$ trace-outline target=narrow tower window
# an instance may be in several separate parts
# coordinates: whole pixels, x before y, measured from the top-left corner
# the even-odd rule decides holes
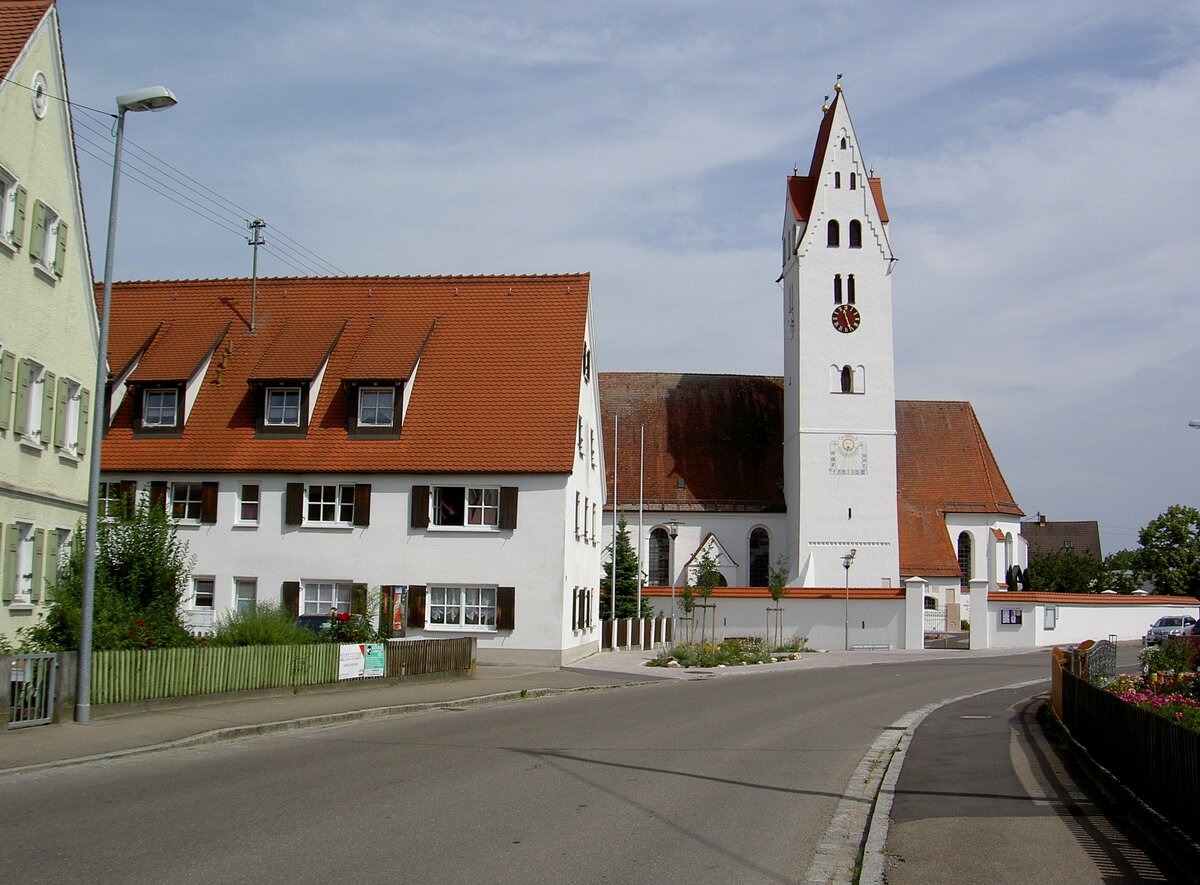
[[[971,535],[964,531],[959,534],[957,548],[960,571],[960,587],[969,587],[972,569],[972,542]]]
[[[840,244],[840,227],[837,220],[830,220],[827,226],[827,247],[838,247]]]
[[[856,295],[855,276],[851,273],[847,278],[847,304],[856,304]],[[839,304],[841,301],[840,297],[836,300]],[[840,295],[840,284],[838,287],[839,290],[838,295]]]
[[[841,392],[845,394],[853,393],[853,369],[848,365],[844,365],[841,371]]]
[[[835,304],[842,304],[843,300],[843,287],[842,276],[839,274],[834,277],[833,295]]]
[[[849,227],[849,248],[862,248],[862,226],[860,221],[856,219],[850,222]]]
[[[840,140],[840,149],[846,149],[848,145],[847,137],[842,137]]]
[[[856,177],[856,173],[851,172],[849,176],[849,187],[851,190],[855,190],[857,181]]]
[[[841,177],[840,172],[834,172],[834,183],[835,189],[841,189]]]

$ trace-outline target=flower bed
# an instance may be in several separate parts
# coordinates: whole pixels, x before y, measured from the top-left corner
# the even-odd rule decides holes
[[[1107,690],[1127,703],[1175,722],[1191,730],[1200,732],[1200,700],[1196,697],[1200,684],[1193,674],[1169,675],[1153,673],[1146,677],[1120,676],[1106,686]]]

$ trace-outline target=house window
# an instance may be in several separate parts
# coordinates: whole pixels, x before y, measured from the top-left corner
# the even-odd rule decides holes
[[[440,486],[434,488],[431,498],[432,504],[432,524],[438,526],[496,527],[499,523],[499,505],[500,491],[498,487],[466,487]]]
[[[580,492],[575,492],[575,535],[576,539],[580,539],[580,518],[581,496]]]
[[[428,591],[428,627],[494,630],[496,626],[496,588],[487,586],[429,586]]]
[[[15,593],[14,602],[26,604],[32,601],[35,574],[35,542],[38,533],[32,523],[18,522],[8,531],[15,534]],[[9,556],[14,551],[10,541]]]
[[[353,525],[354,515],[355,485],[351,484],[311,484],[307,486],[306,524]]]
[[[751,532],[749,542],[749,582],[751,587],[766,587],[768,583],[770,564],[770,541],[769,534],[765,528],[757,527]]]
[[[323,582],[309,581],[302,584],[301,614],[305,615],[316,615],[327,616],[333,611],[340,613],[349,613],[351,604],[352,586],[350,582]]]
[[[858,249],[862,247],[862,226],[860,221],[856,219],[849,222],[849,248]]]
[[[300,407],[301,393],[299,388],[268,388],[266,392],[265,425],[275,427],[300,427]]]
[[[132,482],[101,481],[99,484],[98,513],[100,519],[115,519],[131,511],[134,505],[133,497],[136,491],[136,484]]]
[[[0,166],[0,242],[15,249],[22,245],[25,219],[26,190],[18,184],[16,178],[4,168]]]
[[[583,457],[585,453],[585,440],[584,421],[582,416],[578,416],[577,422],[578,450],[580,457]]]
[[[652,530],[650,534],[649,541],[648,582],[651,586],[666,586],[670,579],[670,541],[668,532],[660,527]]]
[[[840,226],[838,221],[834,220],[830,220],[827,225],[827,247],[836,247],[840,246]]]
[[[29,250],[30,257],[40,269],[57,276],[61,277],[64,267],[67,226],[53,209],[36,199],[34,205]]]
[[[597,505],[594,501],[591,506],[593,531],[592,540],[594,546],[599,540],[598,518],[597,509]]]
[[[87,447],[81,443],[85,431],[86,409],[84,402],[85,393],[77,382],[67,378],[59,378],[58,382],[55,413],[53,442],[55,446],[69,455],[73,455]]]
[[[590,459],[592,468],[597,466],[596,441],[596,435],[594,430],[590,430]]]
[[[142,426],[150,428],[167,427],[175,427],[177,422],[178,390],[174,388],[147,389],[143,396],[143,403]]]
[[[194,577],[193,582],[193,598],[192,607],[198,609],[210,609],[214,608],[215,582],[212,577]]]
[[[583,500],[583,539],[585,543],[590,540],[589,525],[589,519],[590,505],[589,498],[585,496]]]
[[[175,483],[172,488],[172,517],[180,522],[200,524],[203,502],[203,486],[199,483]]]
[[[248,525],[257,525],[259,520],[260,502],[260,488],[258,484],[242,484],[239,490],[238,523]]]
[[[847,303],[852,305],[856,303],[856,289],[855,276],[851,273],[847,278]]]
[[[358,418],[358,425],[365,427],[391,427],[393,423],[395,392],[395,387],[365,387],[359,389]],[[295,391],[297,416],[298,416],[299,402],[299,392]]]
[[[834,276],[834,286],[833,290],[834,294],[834,304],[842,304],[843,300],[843,285],[842,276],[839,274]]]
[[[970,534],[964,531],[959,534],[957,546],[958,559],[960,570],[960,586],[969,587],[972,570],[972,540]]]
[[[235,594],[235,608],[238,613],[246,613],[255,611],[257,596],[257,583],[255,578],[236,578],[234,590]]]
[[[591,374],[591,352],[589,347],[585,344],[583,353],[582,366],[582,375],[585,382],[590,382]]]
[[[54,378],[41,364],[27,357],[21,364],[18,381],[17,394],[16,430],[33,443],[39,443],[53,419],[53,386],[47,386],[47,381]]]

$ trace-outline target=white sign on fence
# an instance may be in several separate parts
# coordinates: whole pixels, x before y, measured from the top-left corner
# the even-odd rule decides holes
[[[367,677],[381,677],[385,675],[385,662],[386,658],[385,645],[381,643],[369,643],[365,644],[345,645],[339,646],[339,661],[338,680]]]

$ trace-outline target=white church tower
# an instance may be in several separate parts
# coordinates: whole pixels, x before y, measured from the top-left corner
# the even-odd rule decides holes
[[[888,238],[888,218],[880,184],[864,162],[839,83],[832,103],[826,105],[808,175],[789,176],[783,238],[782,274],[785,350],[784,476],[787,513],[787,540],[792,586],[841,587],[846,579],[842,557],[854,550],[848,582],[855,587],[899,586],[896,443],[891,273],[894,261]]]

